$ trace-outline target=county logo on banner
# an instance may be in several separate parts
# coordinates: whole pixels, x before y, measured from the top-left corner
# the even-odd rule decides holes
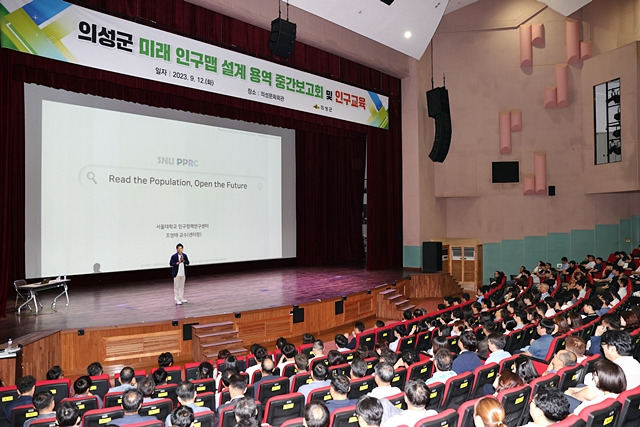
[[[388,98],[372,92],[242,54],[110,16],[59,0],[0,0],[1,46],[5,48],[62,61],[245,99],[386,129],[389,125]]]

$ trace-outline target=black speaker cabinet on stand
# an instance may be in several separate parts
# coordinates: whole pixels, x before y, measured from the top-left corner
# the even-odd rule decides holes
[[[422,273],[434,273],[442,270],[442,242],[423,242],[423,256]]]

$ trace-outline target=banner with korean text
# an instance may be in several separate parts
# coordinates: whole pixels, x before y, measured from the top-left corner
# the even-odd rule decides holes
[[[0,0],[1,47],[22,52],[90,67],[240,98],[386,129],[389,125],[388,98],[379,94],[270,62],[87,9],[59,0]]]

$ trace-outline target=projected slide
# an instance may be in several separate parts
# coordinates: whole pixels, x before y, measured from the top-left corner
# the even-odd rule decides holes
[[[291,190],[293,184],[283,184],[283,147],[291,148],[283,143],[282,136],[260,133],[42,99],[41,104],[41,137],[39,155],[33,149],[27,161],[27,243],[26,264],[28,277],[132,270],[165,267],[178,242],[182,243],[193,265],[282,258],[295,256],[295,230],[291,226],[292,210]],[[285,179],[291,179],[292,171],[284,171]],[[32,209],[38,210],[39,218],[33,215]]]

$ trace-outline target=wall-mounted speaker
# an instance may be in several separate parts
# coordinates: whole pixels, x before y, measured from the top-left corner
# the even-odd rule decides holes
[[[442,113],[450,113],[448,92],[445,87],[439,87],[431,90],[426,93],[428,108],[428,116],[434,118]]]
[[[423,242],[423,259],[422,272],[427,273],[434,273],[442,270],[442,242]]]
[[[340,300],[335,302],[335,311],[334,309],[335,315],[343,314],[344,312],[344,301],[342,300]]]
[[[551,196],[555,196],[556,192],[556,190],[555,186],[548,186],[548,195]]]
[[[273,54],[285,58],[289,58],[293,53],[296,37],[297,27],[295,23],[279,18],[276,19],[271,22],[271,32],[269,42],[268,44],[269,48]]]
[[[442,163],[445,159],[448,153],[450,147],[452,128],[448,93],[447,89],[443,87],[439,87],[431,90],[426,93],[428,110],[428,115],[435,119],[435,134],[433,146],[429,156],[432,161]]]
[[[294,306],[293,309],[292,313],[293,317],[293,323],[300,323],[304,322],[304,308],[299,308],[298,306]]]

